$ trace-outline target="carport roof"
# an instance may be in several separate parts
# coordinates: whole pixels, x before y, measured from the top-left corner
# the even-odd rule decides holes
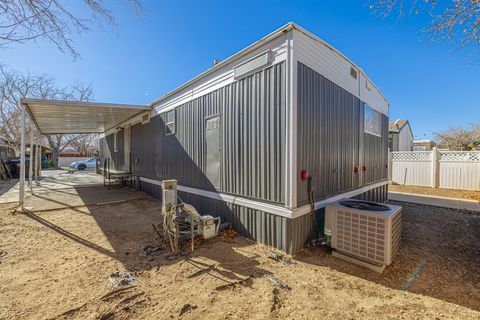
[[[86,133],[102,133],[137,115],[151,109],[151,107],[142,105],[130,105],[110,103],[82,102],[78,102],[57,100],[35,99],[22,99],[21,102],[25,106],[28,113],[39,131],[43,134],[64,134],[73,133],[77,134]]]

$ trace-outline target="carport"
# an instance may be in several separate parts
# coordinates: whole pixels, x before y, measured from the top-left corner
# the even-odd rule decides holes
[[[100,134],[115,128],[124,122],[151,110],[151,107],[143,105],[131,105],[111,103],[81,102],[58,100],[36,99],[22,99],[19,103],[21,108],[21,146],[19,204],[24,210],[25,194],[25,169],[26,165],[25,150],[25,143],[26,121],[27,113],[38,132],[42,135],[67,134]],[[29,172],[29,182],[30,192],[33,193],[32,186],[33,166],[38,167],[40,164],[40,159],[41,155],[38,150],[39,141],[34,141],[33,130],[30,130],[30,143],[32,151],[34,145],[37,145],[36,159],[30,159]]]

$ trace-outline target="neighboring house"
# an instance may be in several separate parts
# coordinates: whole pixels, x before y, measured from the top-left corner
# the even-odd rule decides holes
[[[86,151],[87,152],[80,152],[72,148],[67,148],[63,149],[60,153],[60,157],[90,157],[98,155],[98,147],[88,147]]]
[[[106,158],[111,159],[111,169],[131,172],[139,177],[141,190],[156,197],[161,197],[161,181],[165,179],[177,179],[180,199],[193,205],[201,214],[220,216],[222,220],[231,222],[236,231],[243,235],[292,254],[303,247],[306,242],[323,234],[323,217],[325,204],[342,197],[355,197],[378,202],[386,201],[388,178],[388,124],[389,104],[379,90],[360,68],[332,46],[295,24],[290,23],[281,28],[149,104],[151,110],[109,128],[102,136],[100,143],[101,165]],[[315,206],[315,218],[311,211],[310,195]],[[310,176],[312,189],[308,189]]]
[[[423,139],[419,140],[414,140],[413,143],[413,151],[431,151],[437,144],[433,141],[429,139]]]
[[[82,156],[79,152],[72,148],[64,148],[60,153],[60,157],[80,157]]]
[[[408,120],[401,120],[399,119],[394,122],[389,124],[389,151],[413,151],[413,142],[414,136],[410,124]]]

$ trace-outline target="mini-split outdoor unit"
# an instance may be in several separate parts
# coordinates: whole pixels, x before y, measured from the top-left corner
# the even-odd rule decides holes
[[[347,261],[358,264],[379,272],[382,272],[386,265],[390,265],[399,249],[401,232],[401,213],[402,209],[400,206],[380,204],[361,200],[349,199],[343,199],[326,206],[325,215],[325,235],[330,238],[330,242],[331,246],[334,250],[332,254]]]

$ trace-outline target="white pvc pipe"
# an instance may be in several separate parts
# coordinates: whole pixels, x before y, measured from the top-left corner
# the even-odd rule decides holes
[[[23,210],[24,206],[25,192],[25,122],[26,112],[25,105],[20,102],[19,101],[19,106],[21,109],[21,143],[20,152],[21,156],[20,163],[20,175],[19,204]]]

